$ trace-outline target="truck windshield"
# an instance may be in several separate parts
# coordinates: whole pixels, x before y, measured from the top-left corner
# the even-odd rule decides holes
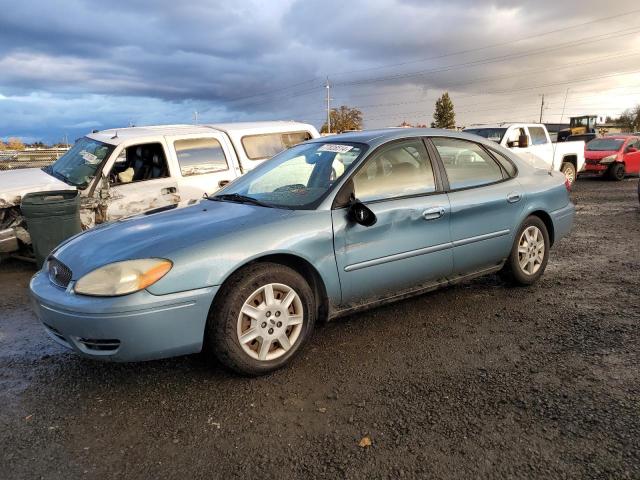
[[[602,138],[600,139],[595,139],[589,142],[586,147],[586,151],[618,151],[621,147],[624,142],[625,141],[622,139]]]
[[[312,209],[322,200],[338,179],[342,177],[356,162],[366,150],[366,145],[355,143],[314,142],[298,145],[277,155],[249,172],[218,192],[215,196],[208,198],[215,200],[258,204],[277,208],[300,209]]]
[[[465,129],[464,132],[481,136],[487,139],[500,143],[505,134],[507,130],[506,128],[472,128],[470,129]]]
[[[110,155],[114,148],[114,146],[91,139],[87,137],[84,137],[77,141],[75,145],[52,165],[44,168],[46,172],[58,178],[71,185],[81,188],[86,188],[95,175],[98,168],[103,161]]]

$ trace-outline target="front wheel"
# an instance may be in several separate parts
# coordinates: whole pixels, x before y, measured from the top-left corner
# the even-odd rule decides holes
[[[613,180],[620,181],[624,179],[625,175],[625,168],[624,164],[620,163],[615,163],[609,167],[609,177]]]
[[[550,244],[549,235],[545,224],[538,216],[530,216],[522,224],[515,237],[511,252],[501,272],[502,276],[507,280],[516,285],[525,286],[534,284],[544,272],[548,261]]]
[[[235,371],[248,375],[259,375],[268,373],[286,365],[310,337],[316,319],[316,304],[312,289],[303,277],[296,271],[283,265],[271,263],[258,263],[242,269],[234,274],[223,286],[216,296],[220,299],[212,305],[207,324],[205,339],[205,350],[211,352],[222,364]]]
[[[572,163],[568,162],[563,162],[561,166],[561,172],[564,174],[570,185],[573,185],[576,179],[576,175],[577,175],[575,166]]]

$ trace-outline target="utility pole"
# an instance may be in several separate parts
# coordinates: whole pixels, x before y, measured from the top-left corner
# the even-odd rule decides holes
[[[327,77],[326,84],[327,98],[326,96],[327,108],[327,134],[331,133],[331,123],[330,114],[331,110],[330,103],[331,98],[330,97],[330,85],[328,75]]]
[[[542,97],[540,112],[540,116],[539,123],[542,123],[543,116],[544,102],[544,94],[543,92]]]

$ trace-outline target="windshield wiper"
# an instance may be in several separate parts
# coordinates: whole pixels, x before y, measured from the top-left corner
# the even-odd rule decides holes
[[[205,197],[209,200],[220,201],[227,201],[239,203],[251,204],[255,205],[269,208],[273,208],[273,206],[262,202],[252,197],[251,197],[236,193],[229,194],[222,194],[213,196],[209,196]]]

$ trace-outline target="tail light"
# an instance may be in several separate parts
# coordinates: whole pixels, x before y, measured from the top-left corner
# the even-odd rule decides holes
[[[572,185],[568,178],[565,178],[565,180],[564,184],[568,192],[571,192]]]

